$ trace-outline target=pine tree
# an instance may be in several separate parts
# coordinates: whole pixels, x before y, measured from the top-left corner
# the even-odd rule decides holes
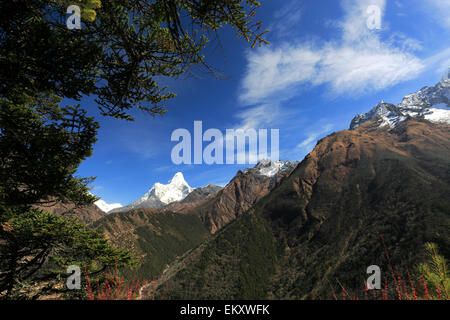
[[[426,282],[426,286],[441,294],[443,298],[449,300],[450,277],[445,258],[441,255],[438,254],[438,246],[434,243],[426,243],[425,246],[427,257],[428,258],[426,262],[419,265],[419,274],[423,276]]]
[[[265,43],[260,22],[254,20],[256,7],[260,5],[256,0],[159,0],[150,1],[130,0],[74,0],[14,0],[0,2],[0,297],[31,296],[24,291],[35,281],[48,284],[51,289],[69,263],[85,266],[88,273],[98,273],[115,265],[122,266],[131,265],[135,262],[129,253],[110,247],[102,235],[70,219],[64,219],[33,207],[33,205],[57,201],[85,204],[92,203],[97,199],[88,193],[88,185],[94,178],[75,177],[77,169],[83,160],[91,155],[99,125],[80,105],[60,106],[64,98],[80,101],[82,97],[94,96],[101,114],[121,119],[132,120],[131,109],[140,109],[151,115],[166,113],[163,102],[176,95],[159,86],[158,81],[161,77],[174,77],[197,70],[218,75],[215,69],[206,63],[203,50],[220,28],[228,24],[236,30],[236,34],[255,45]],[[82,29],[70,31],[66,26],[66,12],[68,4],[80,5]]]

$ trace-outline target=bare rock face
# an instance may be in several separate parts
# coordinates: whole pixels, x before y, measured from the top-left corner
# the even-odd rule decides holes
[[[165,211],[169,211],[183,214],[192,211],[192,209],[204,203],[207,198],[215,196],[219,191],[224,188],[219,186],[208,184],[207,186],[194,189],[193,191],[186,196],[183,200],[171,203],[167,205],[162,209]]]
[[[235,221],[190,253],[177,264],[177,269],[169,270],[160,287],[164,289],[164,283],[170,280],[170,288],[166,296],[170,299],[313,299],[331,299],[330,284],[337,286],[342,283],[351,292],[364,291],[363,283],[367,266],[375,264],[387,271],[389,263],[403,270],[410,269],[424,261],[424,243],[436,242],[444,256],[449,256],[450,240],[448,233],[450,226],[450,125],[443,123],[433,123],[424,119],[410,118],[391,128],[380,128],[378,120],[367,121],[354,130],[345,130],[334,133],[320,140],[312,152],[288,175],[246,213],[240,214],[246,206],[267,191],[270,182],[257,176],[241,173],[204,209],[203,215],[215,229],[237,216]],[[390,256],[390,262],[386,260],[384,242]],[[251,283],[252,287],[242,287],[243,283]]]
[[[284,177],[289,175],[299,162],[263,160],[253,168],[238,172],[234,178],[221,190],[214,197],[210,197],[201,204],[193,208],[189,212],[198,214],[211,233],[214,233],[243,213],[248,210],[260,199],[269,193],[280,181]]]
[[[262,160],[254,167],[239,171],[236,175],[224,188],[210,184],[205,187],[192,189],[185,181],[181,173],[177,173],[168,185],[156,184],[141,198],[129,205],[109,211],[108,213],[123,212],[147,208],[157,209],[161,212],[170,212],[182,214],[194,214],[199,216],[211,233],[215,233],[225,225],[250,208],[276,186],[282,178],[288,175],[297,166],[299,162]]]

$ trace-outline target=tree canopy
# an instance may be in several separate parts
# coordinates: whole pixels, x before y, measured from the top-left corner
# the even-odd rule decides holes
[[[165,112],[164,101],[176,95],[159,85],[158,80],[162,77],[175,77],[189,71],[195,66],[204,71],[213,73],[214,69],[206,63],[202,51],[219,29],[228,24],[236,30],[237,36],[252,42],[252,46],[266,42],[261,36],[267,31],[260,31],[261,23],[255,20],[255,9],[261,4],[254,0],[113,0],[106,1],[92,0],[68,1],[64,0],[14,0],[0,2],[0,96],[21,104],[24,95],[35,96],[43,92],[51,91],[57,96],[79,100],[83,95],[94,95],[102,114],[128,120],[134,120],[128,112],[135,107],[151,114],[161,114]],[[82,28],[78,30],[71,30],[66,27],[66,11],[68,4],[80,4]]]
[[[83,295],[83,292],[71,292],[64,286],[67,267],[74,265],[80,267],[85,274],[96,275],[110,268],[134,266],[136,262],[131,254],[122,249],[114,248],[110,245],[101,233],[89,228],[73,219],[65,219],[61,217],[35,208],[24,210],[20,208],[0,206],[1,214],[0,221],[0,299],[4,297],[9,298],[38,297],[47,293],[67,293],[78,296]],[[36,284],[40,284],[40,288],[36,288]]]
[[[30,205],[49,202],[55,199],[62,201],[68,201],[79,204],[92,202],[95,198],[88,194],[88,184],[93,178],[77,178],[73,176],[81,161],[92,154],[92,146],[96,139],[98,124],[81,109],[79,105],[73,106],[60,107],[59,103],[61,99],[55,96],[42,96],[27,103],[15,104],[5,99],[0,99],[0,203],[11,205]]]

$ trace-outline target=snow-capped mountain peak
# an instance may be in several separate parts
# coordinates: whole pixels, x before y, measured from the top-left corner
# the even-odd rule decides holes
[[[354,117],[350,126],[351,130],[355,129],[365,122],[377,118],[379,121],[379,126],[382,127],[388,126],[391,128],[395,127],[400,121],[404,121],[406,118],[396,106],[392,104],[386,103],[383,100],[368,112],[364,114],[359,114]]]
[[[183,176],[182,172],[177,172],[169,182],[170,185],[188,185]]]
[[[287,170],[292,170],[299,162],[295,162],[287,161],[286,162],[279,160],[275,161],[268,159],[264,159],[259,162],[252,168],[248,168],[244,170],[244,173],[252,173],[268,177],[274,177],[277,173],[281,171],[283,172]]]
[[[350,127],[351,131],[357,128],[362,124],[371,120],[377,120],[380,127],[385,127],[394,128],[399,123],[406,120],[410,117],[424,119],[437,123],[446,123],[450,124],[450,67],[448,73],[438,84],[432,87],[425,87],[414,93],[405,96],[401,102],[396,106],[382,101],[367,113],[356,115],[352,121]]]
[[[118,203],[109,204],[105,202],[106,201],[99,199],[101,200],[99,200],[93,203],[99,208],[99,209],[106,213],[107,213],[112,210],[115,209],[123,207],[122,204]]]
[[[156,183],[149,192],[147,199],[152,198],[150,197],[154,196],[159,199],[162,203],[167,204],[172,202],[179,201],[183,200],[188,194],[194,190],[194,189],[189,186],[185,180],[183,175],[180,171],[173,176],[173,178],[165,185],[160,183]]]
[[[173,202],[179,201],[183,200],[186,196],[194,190],[194,188],[191,188],[185,180],[183,175],[180,171],[174,175],[172,179],[168,181],[168,184],[155,183],[149,191],[143,196],[134,202],[122,208],[117,209],[113,211],[128,211],[133,209],[144,208],[152,208],[159,209]]]

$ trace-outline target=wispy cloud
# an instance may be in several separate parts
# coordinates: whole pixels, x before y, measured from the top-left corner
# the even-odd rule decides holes
[[[438,53],[425,59],[425,64],[429,66],[434,68],[434,71],[438,74],[442,75],[447,72],[449,67],[450,67],[450,47]]]
[[[173,171],[175,170],[174,166],[170,165],[168,166],[162,166],[154,168],[153,169],[154,172],[166,172]]]
[[[287,98],[294,87],[300,85],[309,85],[316,86],[325,84],[330,86],[332,95],[352,94],[357,95],[369,91],[377,91],[394,85],[400,82],[412,79],[419,75],[425,67],[424,63],[410,51],[420,49],[419,43],[409,39],[402,39],[403,46],[396,46],[395,41],[382,41],[378,31],[370,30],[366,25],[368,16],[366,12],[369,5],[377,5],[383,14],[385,6],[385,0],[364,0],[360,1],[343,1],[343,8],[345,12],[344,19],[335,23],[335,27],[339,28],[341,35],[340,40],[315,43],[284,43],[278,46],[267,47],[247,54],[248,65],[246,75],[242,83],[243,92],[240,96],[241,102],[248,104],[262,103],[275,95]]]
[[[292,30],[299,26],[303,13],[303,5],[301,1],[286,1],[288,2],[273,14],[274,21],[269,25],[268,29],[271,31],[270,36],[274,36],[278,38],[281,38],[292,35]]]
[[[307,134],[308,136],[307,138],[297,145],[297,148],[311,150],[314,146],[314,145],[319,138],[324,135],[330,133],[334,126],[331,124],[327,124],[325,125],[324,125],[319,129],[312,131]]]
[[[244,129],[270,127],[279,124],[285,120],[288,115],[286,110],[283,110],[277,102],[271,103],[261,104],[240,110],[236,115],[236,117],[239,121],[235,126],[236,129]]]

